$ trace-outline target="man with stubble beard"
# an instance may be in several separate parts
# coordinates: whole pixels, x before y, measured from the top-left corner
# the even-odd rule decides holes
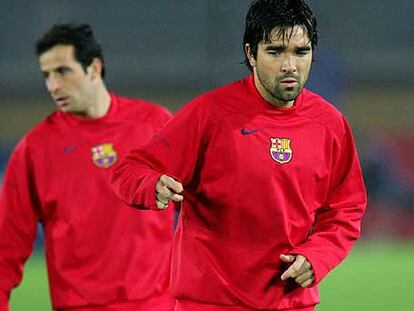
[[[114,172],[112,180],[114,189],[127,203],[138,208],[155,209],[170,209],[173,201],[182,203],[182,209],[173,244],[171,283],[177,311],[190,311],[314,310],[319,300],[317,285],[326,275],[345,258],[360,233],[360,226],[366,203],[366,194],[356,150],[350,128],[343,115],[320,96],[304,88],[310,69],[317,41],[316,20],[311,10],[303,0],[258,0],[253,2],[247,15],[244,39],[244,50],[251,75],[241,80],[206,93],[192,100],[141,150],[132,150]]]

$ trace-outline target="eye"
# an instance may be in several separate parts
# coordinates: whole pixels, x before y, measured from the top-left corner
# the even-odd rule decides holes
[[[70,71],[69,68],[65,67],[61,67],[57,69],[56,72],[61,75],[63,76],[69,72]]]
[[[300,56],[304,56],[310,53],[310,49],[298,49],[296,52],[296,54]]]
[[[268,54],[271,55],[276,56],[281,55],[282,51],[278,50],[268,50]]]

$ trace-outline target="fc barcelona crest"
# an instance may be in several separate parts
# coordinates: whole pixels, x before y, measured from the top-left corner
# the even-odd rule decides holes
[[[279,163],[283,164],[287,163],[291,160],[293,156],[293,152],[290,146],[291,140],[286,138],[270,138],[271,143],[270,150],[270,154],[273,160],[274,160]]]
[[[93,161],[98,167],[107,168],[113,165],[117,160],[117,154],[115,150],[113,148],[113,144],[107,143],[105,144],[99,145],[91,148],[92,154],[92,159]]]

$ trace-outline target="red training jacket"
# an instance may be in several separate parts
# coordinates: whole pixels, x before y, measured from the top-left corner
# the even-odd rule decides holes
[[[173,176],[184,185],[184,201],[177,230],[174,239],[172,265],[172,291],[182,310],[274,310],[312,306],[319,302],[317,285],[326,274],[343,260],[360,234],[360,224],[366,204],[366,193],[351,131],[344,117],[321,97],[305,89],[300,94],[292,108],[282,109],[272,106],[261,97],[254,84],[254,77],[250,77],[204,94],[189,103],[142,149],[131,151],[114,172],[113,185],[117,193],[128,203],[137,207],[156,209],[154,187],[161,173]],[[279,276],[287,269],[278,256],[288,253],[304,255],[311,263],[315,274],[314,287],[300,288],[293,280],[281,281]]]
[[[170,311],[173,307],[173,300],[168,291],[168,277],[173,226],[173,211],[163,212],[150,212],[135,210],[120,201],[109,186],[109,171],[129,149],[139,147],[150,139],[155,131],[171,117],[164,108],[138,100],[124,98],[111,94],[111,106],[107,115],[98,119],[81,119],[60,111],[54,113],[29,132],[17,145],[8,164],[0,197],[0,310],[7,310],[7,303],[11,289],[19,284],[22,276],[22,266],[31,253],[38,220],[43,225],[47,265],[52,303],[55,309],[89,307],[115,304],[123,304],[123,310],[153,310]]]

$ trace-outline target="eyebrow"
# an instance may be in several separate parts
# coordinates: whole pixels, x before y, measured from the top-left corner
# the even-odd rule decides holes
[[[269,45],[265,47],[265,50],[268,51],[281,51],[286,50],[287,47],[284,45]]]
[[[57,67],[52,70],[48,71],[44,71],[42,70],[41,72],[43,76],[47,77],[52,72],[58,72],[64,70],[73,70],[68,66],[62,65]]]
[[[265,47],[266,52],[267,51],[283,51],[287,49],[287,46],[283,45],[269,45]],[[299,46],[294,49],[297,51],[310,51],[311,49],[312,48],[308,45],[304,46]]]
[[[311,47],[309,46],[300,46],[302,47],[297,47],[296,50],[299,51],[310,51],[311,49]]]

